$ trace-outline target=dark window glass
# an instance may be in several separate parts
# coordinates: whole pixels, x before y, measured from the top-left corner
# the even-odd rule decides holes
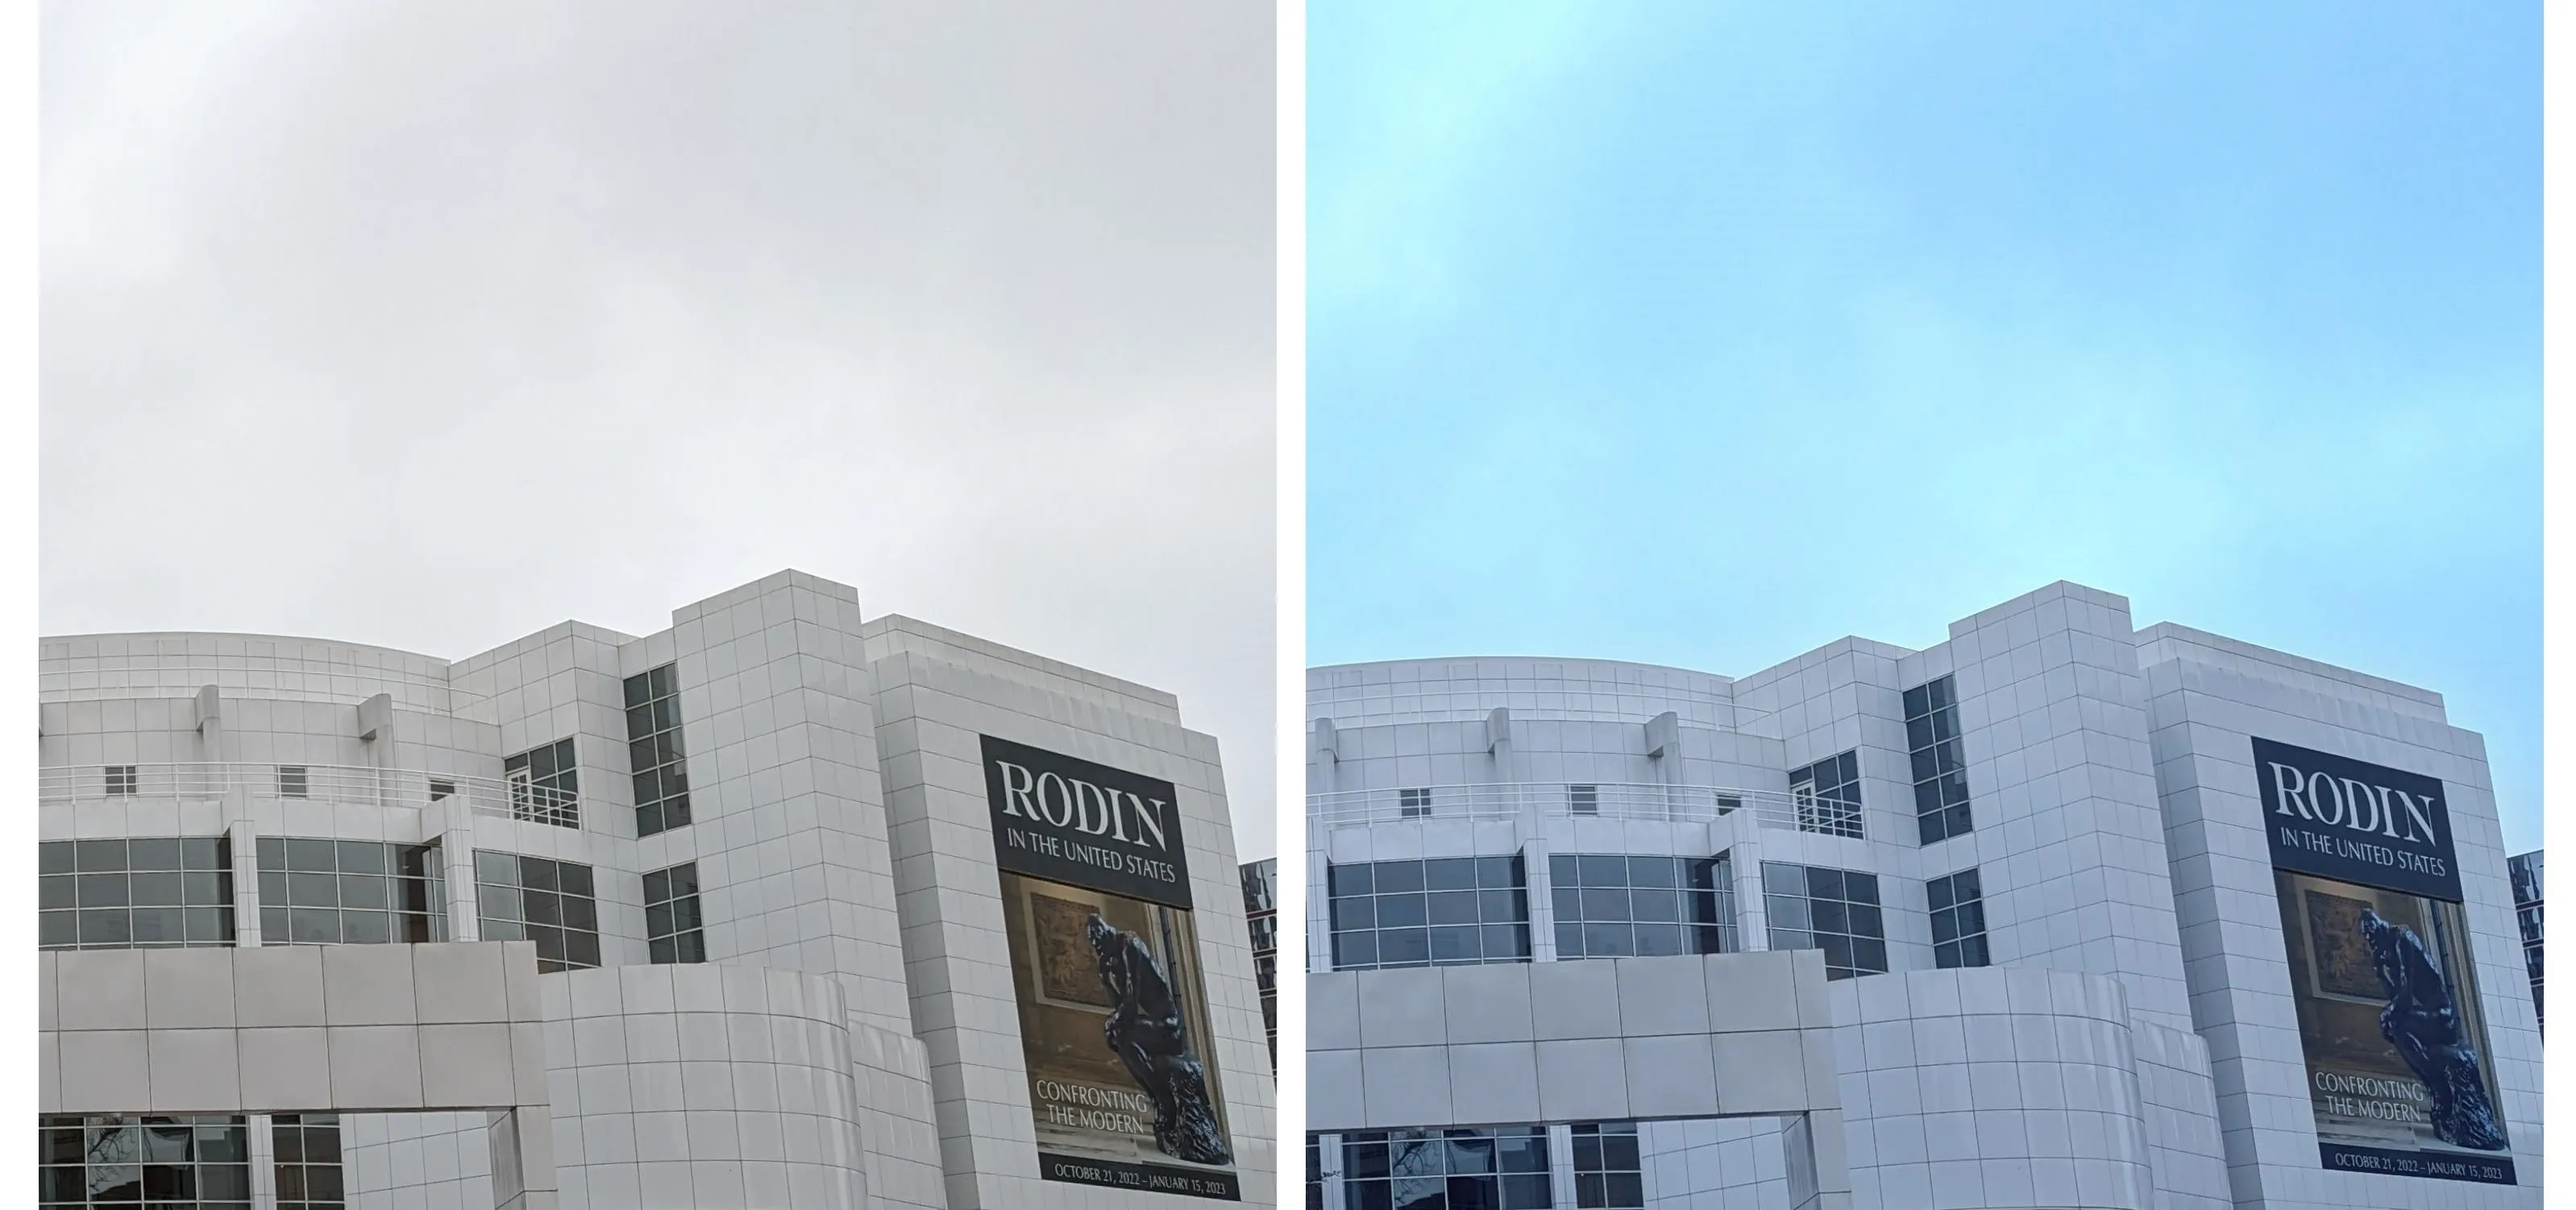
[[[1559,854],[1551,856],[1552,896],[1558,919],[1558,959],[1568,959],[1725,952],[1733,948],[1734,910],[1731,875],[1721,873],[1727,858],[1687,858],[1640,855]]]
[[[1790,772],[1789,778],[1798,829],[1804,831],[1857,838],[1863,836],[1861,795],[1855,749]]]
[[[653,963],[703,962],[705,953],[696,867],[693,862],[645,874],[643,878],[648,947]],[[590,902],[576,897],[571,902],[584,905]],[[595,918],[591,923],[591,932],[596,933]]]
[[[516,818],[570,828],[579,828],[577,767],[573,739],[567,738],[505,758],[504,769],[509,786],[512,816]]]
[[[627,723],[638,835],[648,835],[689,824],[691,816],[674,665],[666,665],[625,679]]]
[[[1481,1129],[1442,1129],[1342,1134],[1344,1210],[1549,1210],[1551,1200],[1546,1173],[1546,1136],[1543,1126],[1509,1126]],[[1322,1164],[1318,1156],[1310,1170],[1319,1189]]]
[[[196,1206],[248,1210],[250,1197],[244,1118],[237,1116],[46,1116],[39,1117],[39,1205],[51,1208],[110,1206]]]
[[[491,850],[476,851],[478,921],[483,940],[529,940],[536,943],[539,970],[550,971],[602,965],[592,870],[583,865]]]
[[[279,1210],[344,1210],[345,1188],[338,1115],[326,1114],[276,1115],[271,1122]]]
[[[446,933],[444,882],[434,845],[405,845],[370,841],[262,837],[257,848],[263,944],[364,944],[445,940]]]
[[[1988,965],[1980,873],[1975,867],[1926,882],[1926,896],[1930,917],[1936,963],[1939,968],[1978,967]]]
[[[1972,830],[1963,748],[1960,741],[1953,677],[1945,676],[1906,692],[1904,698],[1920,843],[1928,845]]]
[[[1888,970],[1878,883],[1874,874],[1766,861],[1763,865],[1764,897],[1770,946],[1773,950],[1816,949],[1824,952],[1828,976],[1833,980]]]
[[[139,837],[113,840],[40,842],[37,886],[39,949],[124,948],[233,945],[230,845],[226,837],[183,838]],[[189,906],[206,908],[192,927]],[[209,868],[187,873],[192,861]]]
[[[1529,960],[1528,917],[1520,857],[1450,858],[1330,866],[1327,874],[1335,969],[1351,969]]]

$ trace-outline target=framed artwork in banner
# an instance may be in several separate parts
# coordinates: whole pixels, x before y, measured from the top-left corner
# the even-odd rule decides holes
[[[2443,786],[2433,778],[2255,738],[2255,764],[2322,1165],[2338,1171],[2503,1184],[2517,1181],[2501,1112],[2459,889],[2455,852]]]
[[[1212,1036],[1175,791],[1170,783],[992,737],[982,737],[997,864],[1042,1178],[1051,1180],[1231,1201],[1242,1200],[1218,1072],[1210,1060]]]

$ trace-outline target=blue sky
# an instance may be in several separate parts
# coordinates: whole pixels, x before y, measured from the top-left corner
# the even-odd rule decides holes
[[[2541,661],[2541,43],[2538,5],[1422,4],[1312,0],[1308,36],[1309,659],[1317,664],[1435,654],[1578,653],[1746,673],[1849,633],[1919,648],[1942,639],[1947,621],[2061,578],[2128,595],[2140,624],[2168,619],[2439,690],[2455,723],[2485,733],[2511,851],[2539,845]]]

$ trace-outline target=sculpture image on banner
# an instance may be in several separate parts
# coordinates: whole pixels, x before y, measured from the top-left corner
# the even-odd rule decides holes
[[[2256,738],[2252,743],[2322,1163],[2338,1171],[2512,1184],[2516,1177],[2494,1083],[2442,784],[2435,779]]]
[[[1175,794],[1172,784],[991,737],[982,737],[988,794],[1041,1174],[1045,1179],[1240,1201],[1216,1073],[1206,1056],[1211,1034]]]

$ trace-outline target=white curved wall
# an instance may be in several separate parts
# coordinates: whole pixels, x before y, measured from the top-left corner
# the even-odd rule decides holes
[[[769,1206],[821,1210],[863,1210],[866,1187],[847,1004],[837,980],[784,969],[683,965],[573,971],[546,977],[544,987],[558,1169],[564,1210],[619,1210],[655,1206]]]

